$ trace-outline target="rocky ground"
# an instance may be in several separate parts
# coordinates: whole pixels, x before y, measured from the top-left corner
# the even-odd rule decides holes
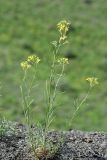
[[[55,131],[49,132],[49,138],[53,140],[53,143],[57,143],[58,137],[64,136],[64,140],[61,144],[57,152],[51,160],[107,160],[107,133],[95,132],[86,132],[71,130],[72,131],[61,132],[57,132]],[[26,136],[26,130],[25,126],[22,125],[17,123],[14,123],[15,131],[17,133],[11,134],[9,130],[4,136],[0,136],[0,160],[35,160],[35,157],[34,157],[28,144],[27,145]]]

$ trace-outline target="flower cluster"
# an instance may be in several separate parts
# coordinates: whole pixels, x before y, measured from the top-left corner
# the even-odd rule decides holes
[[[63,64],[69,64],[68,59],[69,58],[61,58],[57,60],[58,63]]]
[[[27,60],[22,62],[21,61],[21,66],[23,70],[29,70],[27,69],[31,68],[31,66],[39,63],[40,61],[39,57],[35,55],[30,55],[32,56],[28,56]]]
[[[22,63],[21,61],[21,66],[23,70],[26,70],[30,68],[31,67],[30,63],[29,65],[27,61],[23,61]]]
[[[32,56],[28,56],[27,61],[28,62],[32,64],[38,64],[40,62],[40,58],[39,57],[35,55],[30,55]]]
[[[94,86],[99,84],[98,79],[99,78],[93,77],[88,77],[86,80],[89,82],[90,86],[90,87],[94,87]]]
[[[59,41],[59,43],[64,42],[66,41],[67,37],[67,33],[69,29],[70,25],[70,23],[65,20],[61,21],[57,24],[57,27],[61,35]]]
[[[69,29],[70,23],[69,23],[65,20],[61,21],[57,24],[57,27],[59,31],[61,34],[64,33],[66,34]]]

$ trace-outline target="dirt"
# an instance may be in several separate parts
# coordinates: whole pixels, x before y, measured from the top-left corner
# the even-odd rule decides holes
[[[52,131],[48,133],[48,138],[49,138],[54,142],[52,143],[57,143],[58,139],[58,138],[63,137],[63,141],[60,146],[57,152],[51,160],[107,160],[107,133],[99,132],[86,132],[74,130],[70,130],[72,131],[66,131],[62,132]],[[20,124],[14,122],[15,130],[14,134],[8,131],[5,135],[1,136],[0,137],[0,160],[35,160],[35,157],[32,152],[30,147],[27,142],[26,137],[26,127]]]

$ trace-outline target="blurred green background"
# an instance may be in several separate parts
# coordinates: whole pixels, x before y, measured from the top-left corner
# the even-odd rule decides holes
[[[37,83],[38,84],[34,91],[35,102],[32,107],[32,121],[36,123],[39,119],[43,123],[46,107],[44,104],[44,96],[45,80],[47,79],[50,68],[48,66],[50,62],[51,53],[50,48],[50,42],[57,39],[59,34],[56,28],[56,24],[61,20],[65,19],[71,21],[72,26],[69,38],[69,44],[60,51],[61,56],[69,57],[70,63],[65,70],[65,74],[60,83],[58,90],[57,103],[55,115],[55,119],[52,125],[52,128],[59,129],[68,129],[74,108],[74,102],[83,98],[86,94],[88,89],[88,85],[84,78],[91,76],[99,77],[100,84],[93,89],[88,99],[79,111],[74,120],[71,128],[92,131],[107,131],[107,0],[53,0],[0,0],[0,81],[1,85],[0,94],[2,95],[0,98],[0,113],[9,120],[19,121],[24,123],[24,116],[21,102],[20,85],[23,73],[20,67],[20,62],[24,60],[29,54],[37,54],[42,59],[39,68]]]

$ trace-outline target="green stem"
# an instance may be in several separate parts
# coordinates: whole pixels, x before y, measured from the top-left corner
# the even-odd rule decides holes
[[[62,66],[62,69],[58,79],[56,83],[53,95],[52,102],[53,103],[56,97],[56,93],[57,87],[62,76],[63,76],[64,70],[64,63]]]
[[[61,74],[60,72],[59,77],[56,82],[53,94],[51,97],[51,99],[48,112],[47,115],[47,123],[46,130],[48,130],[48,129],[51,124],[53,120],[52,116],[53,117],[54,102],[56,97],[56,95],[57,87],[62,76],[64,71],[64,63],[62,66]]]
[[[28,90],[28,98],[30,95],[31,91],[33,87],[34,82],[36,77],[36,75],[37,71],[36,73],[37,63],[34,67],[34,75],[30,84],[30,86]]]
[[[36,66],[35,68],[35,72],[32,80],[30,84],[29,85],[29,89],[27,84],[26,86],[26,81],[27,71],[25,71],[24,76],[22,82],[22,84],[20,86],[21,92],[23,103],[23,108],[26,121],[26,122],[28,126],[28,133],[31,144],[31,145],[34,151],[34,146],[32,142],[32,137],[33,139],[32,135],[32,131],[30,127],[31,127],[30,124],[30,106],[32,101],[30,99],[31,90],[32,90],[36,75]],[[25,96],[24,86],[24,84],[27,91],[26,95]]]
[[[90,87],[86,95],[82,100],[78,106],[77,107],[73,114],[70,122],[70,126],[71,126],[74,119],[78,111],[83,104],[87,99],[91,90],[92,87]]]
[[[51,71],[49,79],[49,86],[48,88],[48,83],[46,80],[46,91],[48,99],[47,97],[48,100],[47,101],[48,108],[46,116],[46,118],[45,123],[46,121],[44,132],[44,146],[46,142],[46,136],[48,129],[50,125],[49,118],[50,120],[49,116],[50,118],[50,113],[52,108],[51,101],[53,96],[52,93],[51,85],[55,75],[55,70],[56,56],[58,53],[60,47],[60,43],[58,46],[54,48],[53,55],[53,60],[51,68]]]

